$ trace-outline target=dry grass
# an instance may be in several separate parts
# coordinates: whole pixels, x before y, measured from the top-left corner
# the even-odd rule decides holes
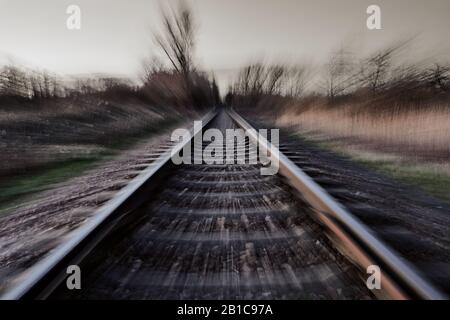
[[[297,127],[300,132],[314,136],[322,136],[322,138],[335,139],[347,141],[349,145],[362,144],[369,149],[398,154],[405,156],[445,161],[449,159],[450,153],[450,109],[436,107],[425,110],[417,110],[405,111],[395,114],[387,113],[376,115],[366,112],[355,114],[350,106],[345,106],[337,109],[310,109],[298,114],[289,111],[281,115],[277,120],[277,124]]]
[[[319,108],[312,108],[302,112],[286,111],[277,118],[277,125],[292,127],[303,136],[313,140],[326,148],[345,155],[373,169],[389,175],[408,184],[414,185],[442,200],[450,201],[450,112],[449,108],[437,107],[419,110],[407,110],[397,113],[376,114],[368,112],[355,113],[351,105],[333,109]]]

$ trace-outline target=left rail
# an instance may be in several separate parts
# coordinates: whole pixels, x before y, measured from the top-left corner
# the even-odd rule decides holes
[[[59,245],[40,261],[19,276],[0,298],[4,300],[33,299],[45,299],[67,277],[66,270],[69,265],[78,265],[95,247],[103,239],[127,216],[140,206],[148,199],[148,195],[158,184],[172,164],[171,159],[172,154],[177,153],[192,140],[180,142],[162,154],[111,199],[95,211],[92,219],[68,235],[69,240]],[[212,111],[202,118],[202,126],[191,128],[191,139],[198,134],[201,134],[202,129],[217,115],[217,111]]]

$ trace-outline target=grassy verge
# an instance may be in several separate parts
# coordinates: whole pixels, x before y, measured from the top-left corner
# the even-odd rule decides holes
[[[7,179],[6,181],[0,183],[0,213],[11,207],[18,205],[24,201],[32,199],[34,194],[51,188],[54,184],[59,183],[80,175],[87,170],[93,168],[100,160],[105,158],[105,155],[99,155],[87,158],[73,159],[56,163],[48,166],[47,168],[42,168],[39,170],[32,170],[25,174],[16,175]]]
[[[437,168],[429,166],[425,164],[402,164],[394,162],[384,161],[375,161],[359,159],[358,161],[368,167],[392,177],[392,178],[417,187],[426,192],[442,200],[450,202],[450,175]]]
[[[41,167],[30,169],[24,169],[22,173],[12,175],[0,181],[0,214],[11,208],[28,201],[32,200],[38,193],[52,188],[55,184],[60,183],[81,175],[88,170],[97,166],[105,160],[110,159],[122,151],[130,148],[142,141],[151,137],[167,127],[175,124],[181,120],[168,119],[157,123],[150,127],[146,128],[128,136],[117,139],[105,146],[98,145],[98,151],[83,157],[74,156],[66,160],[48,164]]]
[[[386,175],[398,181],[415,187],[439,199],[450,202],[450,163],[431,163],[414,161],[405,156],[393,154],[382,153],[363,149],[360,147],[357,149],[335,140],[331,142],[302,135],[298,135],[302,139],[317,146],[318,148],[330,150],[353,160],[372,170]]]

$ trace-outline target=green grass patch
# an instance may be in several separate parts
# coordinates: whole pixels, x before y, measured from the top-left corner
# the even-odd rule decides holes
[[[98,156],[86,158],[75,159],[59,162],[45,168],[29,170],[29,171],[6,179],[0,183],[0,213],[6,209],[18,205],[26,200],[32,199],[34,194],[47,190],[56,184],[77,176],[89,169],[93,168],[97,164],[99,160],[106,158],[106,155],[98,155]]]
[[[413,186],[439,199],[450,202],[450,174],[444,169],[445,165],[420,163],[409,161],[407,157],[393,154],[383,154],[368,150],[361,150],[357,152],[353,149],[349,148],[346,144],[338,141],[329,141],[317,139],[302,135],[294,134],[294,136],[322,150],[330,150],[340,155],[357,162],[370,169],[385,175],[403,183]]]
[[[104,160],[110,159],[122,151],[132,148],[136,144],[145,140],[160,132],[164,129],[181,121],[180,119],[164,119],[146,128],[142,128],[134,132],[127,135],[119,135],[107,143],[98,145],[98,152],[95,151],[88,156],[78,157],[76,155],[72,158],[66,160],[48,164],[37,168],[24,169],[21,173],[4,178],[0,182],[0,215],[13,207],[32,200],[41,192],[52,188],[55,184],[60,183],[81,175],[86,171],[93,168],[98,165]]]
[[[425,165],[409,165],[402,163],[396,163],[381,161],[357,160],[366,166],[410,185],[413,185],[430,194],[440,199],[450,202],[450,176],[444,172],[440,172],[428,167]]]

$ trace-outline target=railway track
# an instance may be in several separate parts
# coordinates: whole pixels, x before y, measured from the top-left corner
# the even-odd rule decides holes
[[[280,171],[278,175],[264,176],[260,174],[261,164],[187,164],[176,166],[170,161],[171,153],[182,149],[183,143],[168,145],[160,156],[147,167],[113,198],[100,207],[89,222],[73,232],[73,236],[33,267],[2,296],[6,299],[30,298],[75,299],[332,299],[415,298],[439,299],[446,297],[414,267],[403,259],[383,241],[296,165],[263,138],[251,133],[249,138],[236,147],[252,153],[261,148],[268,150],[279,159]],[[231,128],[251,129],[250,125],[235,112],[222,110],[203,119],[204,128],[214,128],[224,131]],[[67,265],[78,264],[82,271],[82,290],[67,290],[65,283]],[[366,268],[370,265],[379,265],[382,271],[382,290],[369,290],[366,285]],[[301,155],[291,155],[291,159],[301,161]],[[199,128],[193,135],[201,133]]]

